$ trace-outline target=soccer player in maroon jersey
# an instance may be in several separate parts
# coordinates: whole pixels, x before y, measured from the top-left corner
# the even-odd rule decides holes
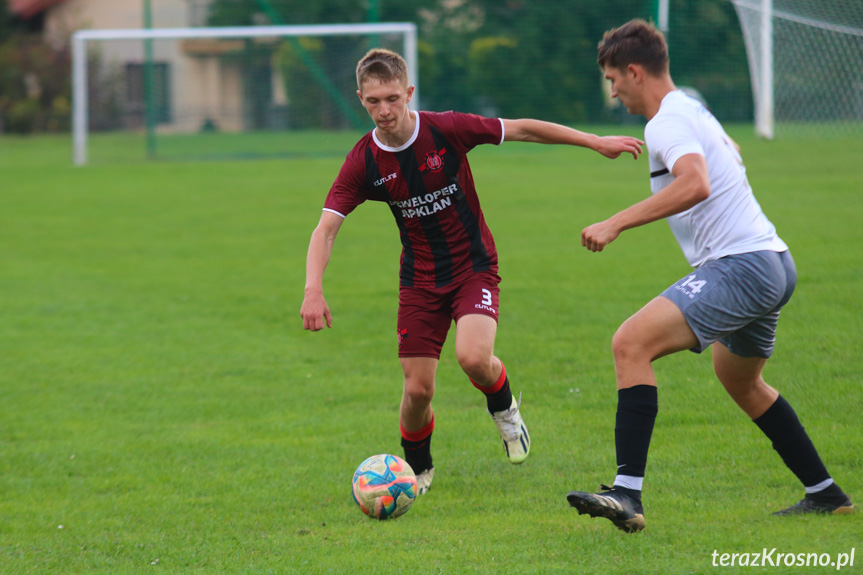
[[[400,429],[405,458],[417,474],[419,493],[427,492],[434,474],[430,445],[435,420],[431,405],[439,356],[453,319],[456,323],[455,350],[459,364],[475,387],[485,394],[487,408],[497,426],[509,461],[517,465],[527,459],[531,440],[510,388],[504,365],[493,353],[498,317],[498,260],[493,237],[485,222],[466,154],[477,145],[517,141],[584,146],[613,159],[627,152],[638,158],[643,142],[635,138],[619,136],[599,137],[556,124],[530,119],[491,119],[470,114],[419,112],[408,109],[415,88],[409,85],[406,62],[395,52],[375,48],[364,56],[357,65],[358,97],[377,127],[358,142],[348,155],[326,199],[320,221],[311,237],[307,260],[305,294],[301,309],[304,329],[315,331],[332,326],[332,316],[323,294],[323,275],[339,230],[346,216],[367,199],[387,203],[399,227],[402,246],[398,318],[397,323],[399,355],[404,375],[404,387],[400,410]]]

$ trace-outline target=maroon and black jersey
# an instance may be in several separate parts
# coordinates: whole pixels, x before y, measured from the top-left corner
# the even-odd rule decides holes
[[[372,131],[361,139],[349,154],[326,199],[324,209],[345,216],[366,200],[387,202],[399,227],[402,245],[400,280],[402,286],[442,287],[466,274],[488,270],[497,273],[498,260],[493,238],[484,219],[466,154],[478,144],[500,144],[503,140],[503,120],[453,112],[440,113],[418,112],[416,128],[410,140],[399,148],[388,147],[379,142]]]

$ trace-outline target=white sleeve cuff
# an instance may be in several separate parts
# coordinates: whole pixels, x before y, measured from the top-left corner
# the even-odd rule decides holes
[[[326,208],[324,208],[323,211],[332,213],[339,216],[343,218],[343,219],[346,218],[346,215],[334,210]]]

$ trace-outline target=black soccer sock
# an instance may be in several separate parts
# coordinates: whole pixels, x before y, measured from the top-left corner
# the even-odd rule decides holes
[[[615,441],[618,470],[618,475],[640,478],[644,477],[650,441],[658,409],[657,387],[649,385],[639,385],[630,388],[620,389],[618,393],[618,404],[616,416]],[[627,489],[627,494],[640,501],[640,491],[630,486],[619,486]]]
[[[786,465],[802,483],[806,487],[810,487],[831,479],[813,444],[790,404],[780,395],[771,407],[763,414],[753,421],[772,442],[773,448],[780,456]]]
[[[434,427],[434,415],[431,422],[422,429],[416,432],[410,432],[401,427],[401,446],[404,448],[405,460],[411,467],[415,474],[419,474],[433,467],[433,464],[430,449],[432,434]]]
[[[471,379],[474,386],[485,394],[489,413],[495,413],[510,409],[512,402],[512,395],[505,367],[501,361],[501,373],[496,383],[490,386],[484,387],[480,385]]]
[[[806,497],[815,501],[823,503],[827,503],[839,506],[847,505],[850,500],[846,493],[834,482],[822,490],[812,493],[807,493]]]
[[[411,467],[415,474],[419,474],[433,467],[432,457],[430,451],[431,436],[420,442],[415,442],[402,438],[401,445],[404,448],[405,460]]]

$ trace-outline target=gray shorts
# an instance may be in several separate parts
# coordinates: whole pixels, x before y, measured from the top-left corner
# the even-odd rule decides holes
[[[781,308],[788,302],[796,286],[797,272],[790,252],[759,251],[744,254],[732,255],[706,263],[672,285],[661,294],[673,302],[680,309],[700,343],[690,350],[699,353],[716,341],[721,341],[732,353],[744,357],[770,357],[774,349],[776,329]]]

